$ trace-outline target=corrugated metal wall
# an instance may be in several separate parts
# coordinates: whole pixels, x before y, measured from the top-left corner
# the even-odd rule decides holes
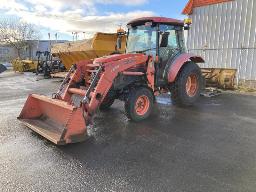
[[[188,51],[201,55],[207,62],[202,67],[217,67],[234,68],[238,69],[238,79],[251,80],[256,80],[256,0],[235,0],[231,2],[196,8],[193,10],[193,14],[191,16],[193,23],[188,35]]]

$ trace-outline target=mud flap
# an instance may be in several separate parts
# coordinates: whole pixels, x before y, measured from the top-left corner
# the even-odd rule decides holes
[[[82,113],[82,109],[69,104],[67,102],[55,99],[52,99],[42,95],[30,94],[18,118],[21,122],[31,129],[39,134],[57,145],[64,145],[70,143],[75,143],[83,141],[87,138],[87,133],[85,121]]]

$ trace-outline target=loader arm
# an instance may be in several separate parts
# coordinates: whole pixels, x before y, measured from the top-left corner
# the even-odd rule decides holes
[[[100,70],[97,78],[97,74],[94,80],[98,82],[95,86],[94,89],[88,89],[88,90],[84,99],[83,102],[84,109],[86,113],[86,117],[89,123],[91,121],[89,120],[103,101],[113,84],[114,79],[120,74],[124,73],[128,70],[132,68],[140,65],[144,65],[146,64],[148,60],[148,56],[147,56],[143,54],[136,54],[134,56],[116,61],[105,63],[102,66],[102,74]],[[88,99],[87,96],[91,96]]]

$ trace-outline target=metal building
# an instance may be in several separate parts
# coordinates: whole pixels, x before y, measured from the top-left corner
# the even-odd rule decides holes
[[[40,41],[34,40],[28,40],[27,43],[28,43],[28,47],[21,51],[20,55],[22,59],[30,58],[31,59],[37,59],[36,52],[39,51],[50,51],[52,45],[56,44],[57,43],[61,43],[68,42],[65,40],[58,40],[57,42],[54,40],[38,40]],[[17,58],[18,56],[17,50],[11,46],[5,43],[0,43],[0,62],[11,62],[12,60]]]
[[[202,66],[205,67],[236,68],[238,70],[237,81],[246,82],[250,86],[256,86],[251,84],[256,80],[256,0],[190,0],[184,9],[183,14],[189,15],[193,23],[189,32],[188,37],[187,46],[189,51],[200,55],[205,58],[206,63]]]

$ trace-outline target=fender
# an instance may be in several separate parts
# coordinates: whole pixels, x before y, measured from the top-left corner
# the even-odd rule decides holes
[[[167,79],[169,83],[170,83],[174,82],[180,70],[184,64],[188,61],[192,61],[196,63],[203,63],[205,62],[202,57],[189,53],[182,53],[174,59],[172,63],[169,64],[170,66],[168,70]]]

